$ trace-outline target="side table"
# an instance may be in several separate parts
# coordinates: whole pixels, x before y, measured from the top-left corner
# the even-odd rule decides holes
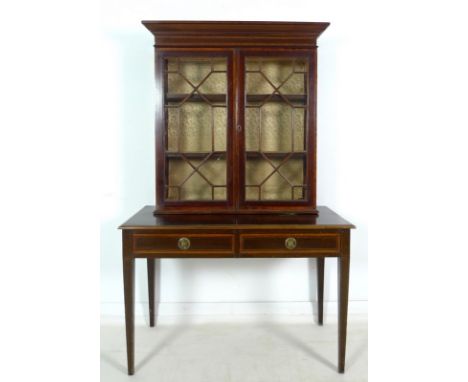
[[[327,207],[318,206],[319,215],[157,215],[153,214],[154,206],[146,206],[119,227],[122,231],[123,269],[124,285],[128,375],[134,375],[134,324],[135,258],[147,258],[149,297],[149,308],[150,326],[154,326],[155,320],[154,298],[155,278],[154,267],[155,259],[166,258],[317,258],[318,324],[323,324],[324,261],[326,257],[338,257],[338,372],[343,373],[345,369],[345,362],[350,256],[350,229],[356,228]]]

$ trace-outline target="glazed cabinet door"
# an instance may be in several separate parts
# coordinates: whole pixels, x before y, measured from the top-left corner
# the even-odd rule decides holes
[[[157,170],[156,168],[158,210],[167,212],[224,210],[233,208],[232,170],[233,157],[232,146],[233,139],[232,126],[233,99],[232,86],[232,52],[228,50],[157,50],[156,82],[161,95],[158,99],[160,113],[156,120]]]
[[[239,148],[240,184],[240,210],[287,211],[313,212],[315,206],[315,50],[269,50],[267,51],[246,51],[241,53],[240,62],[239,114],[240,126]]]

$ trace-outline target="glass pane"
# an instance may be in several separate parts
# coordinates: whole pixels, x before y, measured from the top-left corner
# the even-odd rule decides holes
[[[245,111],[245,142],[247,151],[278,151],[282,152],[297,151],[303,152],[305,149],[305,136],[304,132],[305,124],[305,108],[292,108],[287,104],[279,102],[267,102],[261,108],[257,107],[248,107]]]
[[[301,159],[290,159],[286,161],[283,159],[272,159],[265,155],[265,158],[249,158],[246,162],[246,200],[264,200],[268,201],[281,200],[303,200],[305,196],[304,187],[304,161]],[[274,168],[278,168],[277,172]]]
[[[226,58],[186,58],[178,57],[168,59],[167,69],[168,87],[168,93],[191,93],[195,86],[200,86],[200,91],[204,93],[213,93],[226,94],[227,88],[227,80],[226,75],[227,63]]]
[[[167,117],[167,126],[168,130],[167,143],[167,152],[199,152],[222,151],[226,151],[226,134],[227,112],[226,108],[213,107],[204,102],[187,102],[179,107],[172,107],[168,108]],[[171,107],[175,104],[170,103]]]
[[[256,58],[247,58],[246,63],[246,70],[247,74],[246,83],[246,90],[247,94],[267,94],[271,93],[281,85],[281,94],[300,94],[305,95],[307,82],[305,77],[307,74],[307,60],[303,58]]]
[[[304,200],[306,196],[306,153],[308,86],[308,62],[306,58],[284,57],[252,57],[246,58],[245,67],[245,145],[246,149],[245,158],[245,193],[247,201]]]
[[[227,200],[227,168],[226,161],[227,139],[227,59],[223,57],[171,57],[166,60],[166,85],[165,104],[166,114],[165,118],[166,130],[165,148],[166,152],[166,189],[165,194],[166,200],[176,201],[201,200],[206,201]]]
[[[226,157],[220,154],[215,158],[213,154],[209,154],[208,156],[202,159],[194,158],[188,158],[185,155],[172,158],[168,158],[168,182],[166,192],[166,200],[176,201],[179,200],[201,200],[205,201],[216,200],[226,200],[227,196],[226,179]]]

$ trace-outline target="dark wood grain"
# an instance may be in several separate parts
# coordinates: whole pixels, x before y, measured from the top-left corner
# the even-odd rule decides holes
[[[318,323],[319,325],[323,325],[323,307],[324,285],[324,273],[325,259],[323,258],[318,258],[316,259],[317,263],[317,269],[316,267],[317,278],[317,302],[318,310],[317,308],[318,316]]]
[[[134,304],[135,282],[135,260],[132,256],[131,248],[132,246],[132,234],[128,231],[123,231],[122,234],[123,261],[124,291],[125,310],[126,332],[128,374],[133,376],[134,372]]]
[[[233,254],[234,250],[234,235],[230,234],[212,233],[200,233],[196,230],[189,233],[183,233],[179,231],[170,233],[135,233],[133,243],[133,252],[136,257],[142,254],[157,254],[166,255],[171,254],[174,256],[180,255],[183,257],[199,255],[202,256],[207,256],[211,253],[222,254],[229,256]],[[183,238],[189,242],[190,247],[186,249],[179,248],[178,241]]]
[[[244,117],[241,106],[244,101],[244,98],[242,92],[242,81],[238,80],[242,78],[242,72],[240,52],[239,48],[233,49],[234,57],[234,62],[232,75],[233,85],[233,116],[234,118],[232,128],[232,134],[234,155],[233,170],[234,171],[233,178],[233,186],[236,191],[234,194],[234,212],[239,211],[240,197],[240,179],[242,175],[240,171],[240,158],[242,151],[242,127],[244,123]]]
[[[281,232],[259,233],[240,233],[240,250],[242,253],[259,254],[265,252],[271,255],[279,252],[280,253],[287,252],[284,255],[288,257],[294,253],[300,253],[304,254],[317,252],[324,253],[335,254],[339,253],[340,242],[338,233],[299,233],[295,230],[287,231],[283,229]],[[287,248],[285,243],[288,238],[294,239],[296,243],[295,248],[291,249]]]
[[[156,201],[155,214],[251,214],[275,214],[292,212],[298,214],[316,214],[316,122],[317,58],[316,39],[328,27],[329,23],[300,22],[279,22],[151,21],[142,21],[155,37],[156,85],[157,92],[156,113]],[[260,102],[269,95],[244,95],[245,70],[244,59],[255,56],[264,57],[303,57],[308,60],[307,83],[307,94],[273,95],[268,99],[272,102],[278,102],[288,98],[290,102],[298,102],[307,107],[305,122],[304,181],[304,196],[299,200],[245,200],[245,117],[245,97],[250,102]],[[167,138],[167,110],[164,106],[165,102],[184,101],[187,94],[169,94],[166,78],[167,57],[227,57],[227,77],[228,89],[227,94],[215,94],[202,96],[194,93],[190,98],[190,102],[205,102],[207,98],[212,101],[226,103],[228,119],[227,124],[227,201],[169,200],[165,198],[166,188],[168,184],[168,157],[165,153]],[[270,158],[282,156],[280,154],[270,154]],[[195,154],[188,154],[192,159]],[[294,154],[294,158],[302,154]]]
[[[238,21],[142,21],[143,25],[155,36],[155,46],[160,47],[215,47],[220,46],[239,47],[260,46],[267,47],[283,46],[298,47],[312,47],[316,45],[316,39],[329,25],[329,23],[315,22],[286,22]]]
[[[339,325],[338,333],[339,341],[338,370],[343,373],[345,359],[350,247],[350,231],[354,226],[328,208],[323,206],[319,207],[319,215],[176,215],[153,216],[153,206],[146,206],[121,226],[123,238],[124,277],[128,367],[129,374],[134,373],[134,298],[134,262],[136,258],[146,258],[148,267],[148,281],[150,304],[150,325],[154,326],[154,260],[162,258],[249,258],[253,257],[308,258],[312,257],[317,259],[318,323],[323,324],[324,258],[329,257],[337,257],[339,266]],[[190,247],[186,249],[178,248],[178,241],[181,237],[190,239]],[[285,240],[291,237],[296,239],[296,245],[293,249],[285,247]]]
[[[224,228],[231,229],[267,228],[288,229],[298,229],[302,228],[313,229],[348,229],[355,228],[354,225],[337,214],[326,206],[317,206],[318,215],[285,214],[271,215],[248,214],[242,215],[223,215],[197,214],[173,215],[153,215],[154,206],[145,206],[120,226],[119,229],[132,229],[136,230],[153,229],[159,229],[164,230],[173,228],[182,229],[205,229],[213,228],[220,229]]]
[[[349,287],[350,250],[350,235],[349,231],[344,231],[342,235],[342,241],[343,243],[341,255],[338,259],[338,281],[339,285],[338,292],[339,293],[338,300],[338,369],[339,373],[344,373],[345,369],[346,344],[347,328],[348,299]]]
[[[155,258],[147,258],[147,266],[148,286],[149,309],[149,315],[150,327],[155,327]]]

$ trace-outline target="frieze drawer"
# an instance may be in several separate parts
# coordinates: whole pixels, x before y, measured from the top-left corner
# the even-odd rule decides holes
[[[340,250],[340,235],[333,233],[328,234],[324,233],[317,234],[311,233],[292,233],[270,234],[256,233],[240,235],[240,252],[243,254],[265,256],[279,254],[309,254],[320,253],[334,255],[338,255]]]
[[[178,234],[134,234],[134,245],[133,252],[136,254],[150,253],[157,254],[167,254],[167,253],[184,255],[187,254],[193,255],[197,254],[201,255],[218,254],[232,254],[234,251],[234,235],[226,234],[186,234],[182,233]]]

